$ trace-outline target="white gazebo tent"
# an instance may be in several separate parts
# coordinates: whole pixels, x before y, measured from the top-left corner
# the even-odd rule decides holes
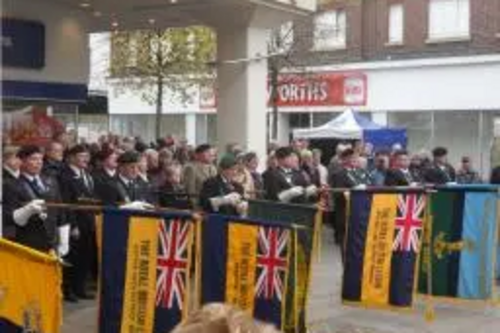
[[[375,123],[353,111],[352,109],[348,109],[335,118],[325,124],[318,127],[307,129],[297,129],[293,131],[293,138],[312,139],[327,139],[331,138],[337,139],[358,140],[363,138],[364,131],[369,130],[382,130],[384,127]]]

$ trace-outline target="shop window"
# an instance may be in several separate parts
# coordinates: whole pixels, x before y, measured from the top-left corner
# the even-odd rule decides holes
[[[341,49],[346,47],[346,31],[347,29],[346,14],[345,10],[335,10],[323,12],[317,15],[314,20],[314,50],[320,51],[322,50]]]
[[[470,35],[470,0],[430,0],[429,5],[429,39],[434,40],[454,38],[468,38]]]
[[[398,3],[390,6],[388,14],[388,44],[402,44],[404,37],[404,7],[402,3]]]
[[[292,113],[294,114],[290,114],[289,119],[290,128],[310,128],[311,122],[311,114],[309,113]]]

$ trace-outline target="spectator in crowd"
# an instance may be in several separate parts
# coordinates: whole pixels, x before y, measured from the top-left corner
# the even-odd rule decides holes
[[[3,148],[2,156],[3,170],[3,183],[4,187],[6,182],[19,179],[20,171],[21,161],[17,156],[18,148],[13,146],[8,146]],[[5,191],[2,192],[5,193]]]
[[[64,146],[60,142],[56,141],[51,141],[46,147],[44,156],[44,160],[42,173],[47,176],[57,179],[64,165],[63,161],[64,157]]]
[[[252,175],[247,169],[244,162],[245,153],[241,153],[236,157],[237,169],[236,174],[234,178],[234,181],[241,185],[244,191],[243,197],[246,199],[253,198],[255,197],[255,187]],[[232,154],[229,156],[233,156]]]
[[[190,196],[186,192],[181,180],[182,172],[182,168],[180,164],[173,164],[165,169],[165,177],[166,181],[160,189],[159,194],[159,202],[160,206],[170,208],[185,210],[193,209],[193,205]]]
[[[374,169],[370,173],[370,178],[372,179],[373,185],[378,186],[384,186],[388,169],[389,169],[389,154],[384,151],[375,153],[374,165]]]
[[[117,164],[118,155],[116,151],[109,148],[104,148],[95,156],[96,166],[94,170],[92,170],[92,176],[94,180],[96,193],[104,187],[108,187],[108,185],[114,183],[116,179],[116,175],[117,171],[118,163]]]
[[[17,156],[19,148],[12,146],[8,146],[3,148],[2,157],[3,168],[2,177],[2,192],[4,196],[8,194],[11,188],[15,188],[20,175],[21,160]],[[12,224],[4,224],[3,229],[3,237],[4,237],[10,240],[15,240],[15,225],[11,223]],[[6,216],[6,211],[5,208],[2,212],[3,221],[9,221],[9,216]]]
[[[410,162],[408,154],[405,150],[400,150],[394,153],[394,165],[387,173],[385,181],[385,186],[408,186],[416,184],[417,180],[413,178],[412,174],[409,169]]]
[[[252,178],[255,192],[253,196],[249,196],[252,198],[263,198],[264,183],[262,175],[258,172],[259,160],[257,154],[253,152],[250,152],[245,154],[243,158],[243,162],[247,171],[248,171]]]
[[[452,183],[456,181],[455,171],[453,167],[447,163],[447,158],[448,152],[446,148],[442,147],[438,147],[433,150],[433,161],[430,167],[427,168],[424,172],[424,182],[437,185]]]
[[[206,213],[218,213],[226,215],[245,215],[247,208],[247,203],[244,199],[244,190],[242,186],[234,181],[238,171],[238,165],[236,160],[231,154],[227,154],[219,161],[219,170],[218,174],[207,179],[203,184],[200,193],[199,204]]]
[[[148,172],[148,159],[146,154],[142,153],[139,157],[138,169],[137,186],[139,193],[139,197],[144,198],[148,202],[152,204],[157,204],[158,200],[157,201],[158,195],[159,185],[153,183],[149,177]]]
[[[254,318],[246,312],[231,305],[227,305],[218,303],[213,303],[204,306],[202,309],[193,313],[173,330],[173,333],[280,333],[274,326],[252,319]]]
[[[217,169],[214,164],[215,156],[215,152],[212,146],[208,144],[202,144],[195,149],[195,159],[192,163],[188,163],[184,168],[183,175],[183,180],[186,191],[191,195],[199,194],[203,185],[206,180],[217,176]]]
[[[474,169],[470,157],[466,156],[464,156],[461,160],[461,166],[458,171],[457,174],[457,183],[462,184],[478,184],[482,183],[482,181],[480,177],[478,172]]]
[[[141,210],[152,208],[151,202],[147,202],[148,198],[139,190],[137,181],[139,176],[139,167],[140,155],[134,151],[127,151],[118,157],[118,168],[117,177],[113,178],[111,181],[102,183],[98,189],[96,182],[96,193],[100,198],[102,202],[106,205],[120,206],[122,208],[138,209]]]
[[[415,154],[411,156],[409,170],[415,182],[422,182],[423,178],[423,169],[424,171],[423,163],[421,155],[417,154]]]
[[[320,178],[319,171],[317,167],[314,162],[313,153],[312,151],[308,150],[302,150],[301,155],[301,165],[302,171],[307,177],[307,181],[312,184],[313,184],[318,187],[321,185],[320,182]]]
[[[46,201],[55,202],[61,202],[59,190],[53,179],[42,175],[43,161],[43,153],[40,147],[33,145],[28,145],[20,148],[17,155],[21,161],[21,173],[18,180],[5,183],[5,194],[3,198],[3,208],[2,212],[3,222],[6,228],[14,228],[14,240],[21,244],[39,251],[48,253],[52,250],[62,256],[66,255],[69,249],[69,225],[63,218],[60,211],[52,207],[46,207]]]
[[[321,150],[317,149],[313,149],[312,152],[313,164],[316,169],[317,169],[319,178],[319,185],[322,186],[327,186],[328,184],[328,170],[322,163],[322,154]]]
[[[302,203],[306,202],[311,198],[317,195],[318,189],[313,185],[307,184],[299,170],[298,158],[294,151],[291,147],[282,147],[277,150],[275,154],[278,164],[278,168],[269,168],[268,173],[264,179],[264,184],[266,195],[266,199],[275,201],[279,201],[287,203]]]
[[[67,211],[65,217],[70,224],[70,250],[64,257],[72,266],[64,268],[64,282],[63,291],[65,300],[71,302],[76,302],[80,299],[93,299],[93,295],[89,293],[87,283],[88,278],[97,271],[97,258],[96,234],[95,229],[95,217],[93,212],[80,210],[78,211]],[[68,203],[85,205],[93,202],[95,197],[94,188],[94,182],[88,170],[90,159],[90,154],[84,145],[77,145],[68,150],[67,157],[67,162],[61,171],[60,177],[61,195],[64,202]]]

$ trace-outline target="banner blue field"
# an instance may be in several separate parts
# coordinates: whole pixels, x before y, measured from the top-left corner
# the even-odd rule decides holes
[[[416,279],[416,267],[423,231],[425,218],[426,196],[422,191],[415,191],[396,193],[377,193],[377,191],[355,191],[351,193],[347,237],[345,247],[345,259],[342,298],[347,304],[361,304],[368,307],[383,308],[410,308],[413,303],[414,286]]]
[[[182,320],[187,312],[191,257],[190,253],[194,232],[191,214],[158,214],[109,209],[104,211],[102,221],[98,228],[101,262],[99,324],[99,333],[127,333],[140,332],[144,333],[169,332]]]
[[[210,215],[203,226],[201,240],[202,244],[201,299],[202,304],[217,302],[232,304],[250,313],[257,319],[271,323],[281,328],[286,307],[286,283],[289,272],[289,261],[291,232],[287,226],[253,220],[243,219],[218,215]]]

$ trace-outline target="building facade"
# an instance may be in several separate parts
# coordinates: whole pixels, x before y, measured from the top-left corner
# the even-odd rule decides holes
[[[429,150],[438,145],[448,146],[452,163],[457,164],[462,156],[471,156],[477,167],[486,175],[490,167],[490,149],[493,139],[493,123],[500,115],[500,38],[500,2],[495,0],[375,0],[371,1],[353,0],[324,1],[319,12],[311,19],[294,22],[293,42],[288,41],[288,52],[280,67],[282,72],[301,73],[305,77],[311,78],[338,73],[353,73],[364,78],[364,83],[356,85],[354,91],[344,90],[344,94],[362,96],[357,104],[351,106],[367,115],[380,124],[407,128],[410,151]],[[314,127],[322,124],[350,105],[341,103],[318,106],[309,102],[293,108],[284,108],[280,120],[283,133],[297,127]]]

